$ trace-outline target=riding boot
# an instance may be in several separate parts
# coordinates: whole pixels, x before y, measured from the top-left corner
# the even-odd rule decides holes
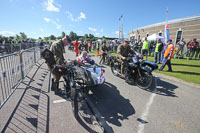
[[[54,84],[54,90],[55,88],[54,93],[56,95],[58,95],[59,90],[58,89],[58,83],[56,81]]]
[[[54,91],[55,89],[55,88],[54,85],[55,87],[54,83],[54,79],[52,77],[52,80],[51,91]]]

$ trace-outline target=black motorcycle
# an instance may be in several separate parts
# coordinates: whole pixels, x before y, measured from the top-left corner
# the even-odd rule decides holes
[[[158,69],[158,65],[155,63],[149,61],[145,61],[143,60],[143,56],[139,54],[133,55],[135,56],[130,55],[125,59],[126,61],[125,74],[125,78],[126,82],[130,83],[131,84],[136,84],[139,88],[146,89],[150,88],[152,86],[154,78],[152,74],[152,71]],[[114,58],[111,63],[111,69],[112,73],[116,76],[121,76],[121,64],[118,58]]]
[[[114,56],[110,56],[112,55],[108,52],[107,54],[106,52],[105,58],[105,62],[102,63],[108,66],[110,66],[112,61],[114,58]]]

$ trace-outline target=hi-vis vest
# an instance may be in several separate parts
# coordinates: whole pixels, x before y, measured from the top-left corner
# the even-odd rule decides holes
[[[157,43],[156,45],[155,52],[159,53],[157,52],[159,52],[158,49],[161,44],[162,43]]]
[[[144,40],[142,49],[148,49],[148,47],[149,41],[145,41]]]
[[[171,56],[171,58],[173,58],[174,48],[176,48],[172,45],[169,45],[166,50],[164,54],[164,58],[166,58],[170,53],[171,49],[173,49]]]

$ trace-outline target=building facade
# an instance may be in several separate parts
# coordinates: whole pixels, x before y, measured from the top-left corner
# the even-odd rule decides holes
[[[198,41],[200,41],[200,15],[196,15],[196,16],[187,17],[168,21],[169,30],[170,38],[171,39],[173,40],[173,43],[175,43],[179,41],[180,39],[184,38],[185,41],[188,41],[194,39],[192,38],[197,38]],[[138,40],[153,34],[155,33],[161,36],[164,36],[164,31],[166,22],[160,22],[162,23],[158,23],[150,25],[149,25],[135,29],[130,32],[128,36],[129,40]]]

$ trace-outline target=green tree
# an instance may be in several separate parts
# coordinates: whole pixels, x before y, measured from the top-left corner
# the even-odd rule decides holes
[[[58,37],[55,38],[57,39],[62,39],[63,37],[62,36],[58,36]]]
[[[16,35],[16,39],[19,40],[20,40],[20,37],[17,33]]]
[[[23,32],[20,32],[20,38],[24,40],[27,39],[27,35]]]
[[[85,34],[84,37],[84,39],[88,38],[88,34]]]
[[[44,40],[47,41],[49,40],[49,37],[44,37]]]
[[[72,31],[71,31],[69,35],[69,37],[73,40],[78,40],[78,38],[77,34]]]
[[[56,40],[56,37],[54,35],[50,35],[49,39],[52,40]]]
[[[62,38],[66,35],[65,32],[62,32],[61,36]]]

